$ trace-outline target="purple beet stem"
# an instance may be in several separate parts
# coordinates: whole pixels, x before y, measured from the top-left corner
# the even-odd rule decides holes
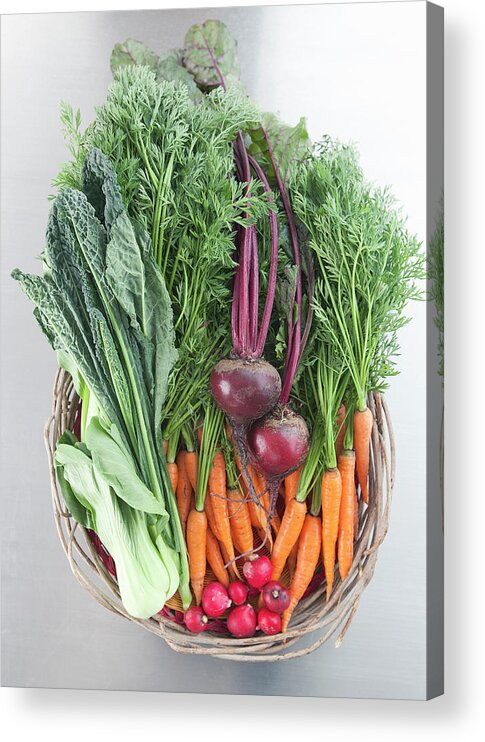
[[[274,300],[276,287],[277,275],[278,241],[278,228],[276,214],[274,211],[270,211],[269,215],[271,239],[271,246],[270,267],[268,279],[267,294],[261,324],[260,330],[255,351],[257,357],[262,356],[269,326]],[[261,182],[266,193],[272,192],[270,186],[263,170],[254,158],[249,157],[249,161],[257,176]]]
[[[295,263],[298,273],[296,295],[297,317],[294,328],[292,328],[293,302],[290,312],[289,332],[287,354],[280,398],[280,403],[285,406],[288,402],[292,385],[303,349],[301,334],[302,293],[301,261],[299,243],[295,223],[288,196],[273,154],[268,135],[264,127],[261,127],[268,151],[287,218]],[[309,330],[308,317],[304,335],[304,342],[306,342]],[[311,308],[309,308],[309,316],[311,322]]]
[[[247,355],[249,341],[251,357],[262,355],[267,334],[275,295],[277,267],[278,235],[276,214],[270,211],[271,245],[271,254],[267,293],[259,335],[254,349],[256,311],[258,302],[259,281],[254,281],[258,271],[258,252],[255,226],[244,228],[239,253],[239,266],[234,283],[233,306],[231,315],[234,352],[238,355]],[[308,279],[310,292],[310,305],[302,339],[301,334],[302,294],[301,260],[297,232],[287,192],[276,163],[266,130],[262,125],[262,130],[288,221],[295,262],[298,272],[296,296],[293,300],[289,317],[289,326],[287,354],[280,401],[284,406],[288,402],[294,377],[309,333],[312,317],[311,298],[313,294],[313,277],[309,259],[307,258]],[[270,189],[267,179],[262,169],[253,158],[249,158],[241,132],[239,132],[234,150],[238,175],[243,175],[245,182],[249,184],[250,176],[250,162],[267,193]],[[225,79],[208,44],[207,47],[224,91],[227,89]],[[292,319],[295,300],[297,307],[297,318],[294,328]],[[248,184],[246,194],[250,190]]]
[[[234,286],[232,319],[233,323],[232,330],[234,353],[246,357],[262,357],[275,297],[277,270],[278,246],[278,231],[276,213],[271,211],[269,215],[271,239],[271,253],[267,292],[260,328],[258,332],[259,284],[259,267],[257,234],[255,226],[251,225],[239,232],[239,266]],[[268,194],[271,190],[263,170],[255,160],[248,155],[242,135],[239,133],[234,149],[238,174],[248,184],[251,176],[250,168],[253,169]],[[245,193],[249,194],[249,186]]]
[[[253,229],[251,232],[251,263],[250,286],[250,313],[249,317],[250,325],[250,339],[251,349],[256,346],[258,330],[259,280],[258,249],[257,238]]]

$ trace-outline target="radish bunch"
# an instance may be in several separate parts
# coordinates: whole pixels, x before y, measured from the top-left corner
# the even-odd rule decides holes
[[[243,572],[247,583],[236,581],[230,583],[227,589],[219,582],[210,582],[204,589],[202,596],[202,606],[193,606],[184,613],[184,622],[188,630],[193,633],[200,633],[208,629],[215,629],[221,624],[217,621],[229,610],[226,621],[227,629],[235,638],[250,638],[259,630],[268,635],[273,635],[281,632],[281,615],[290,603],[289,591],[279,582],[271,580],[272,566],[269,557],[253,555],[244,565]],[[247,601],[249,595],[257,596],[260,592],[263,605],[258,611]]]

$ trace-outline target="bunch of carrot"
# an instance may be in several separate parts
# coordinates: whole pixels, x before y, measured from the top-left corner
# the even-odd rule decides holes
[[[336,564],[342,581],[346,578],[352,565],[354,544],[357,534],[357,524],[360,490],[362,502],[367,502],[370,428],[364,430],[354,423],[360,416],[354,413],[352,426],[346,425],[346,407],[341,404],[331,426],[333,454],[339,465],[325,468],[322,452],[328,452],[320,433],[326,431],[314,421],[314,444],[304,465],[286,477],[280,489],[274,514],[269,518],[269,497],[265,481],[251,465],[245,473],[227,427],[225,432],[220,415],[216,408],[208,410],[203,428],[199,429],[197,450],[180,449],[168,466],[188,549],[191,585],[196,605],[200,605],[204,584],[214,578],[227,588],[230,582],[241,579],[242,565],[262,548],[270,556],[273,567],[272,580],[283,580],[289,585],[290,605],[283,614],[282,631],[286,631],[292,614],[318,572],[326,581],[327,601],[332,593]],[[343,447],[348,444],[348,430],[353,427],[355,450]],[[257,494],[256,500],[251,494],[251,490]]]

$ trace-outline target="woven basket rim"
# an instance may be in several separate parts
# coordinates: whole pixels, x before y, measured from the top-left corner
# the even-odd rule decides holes
[[[360,503],[358,517],[358,536],[354,545],[354,559],[347,578],[342,582],[337,570],[332,594],[328,603],[325,598],[326,581],[298,604],[286,633],[273,636],[260,635],[247,639],[238,639],[210,631],[199,634],[191,634],[182,626],[160,614],[145,620],[136,618],[127,613],[121,602],[117,582],[104,565],[86,529],[74,521],[59,491],[54,462],[55,443],[66,429],[72,429],[79,400],[69,373],[59,368],[54,381],[52,412],[45,425],[44,438],[49,462],[51,490],[55,522],[60,542],[76,580],[105,608],[162,638],[177,653],[207,655],[227,660],[246,662],[278,662],[300,657],[315,651],[339,630],[335,645],[340,645],[357,611],[361,596],[374,574],[378,550],[388,532],[390,508],[395,477],[395,444],[392,423],[387,403],[383,395],[376,393],[369,394],[368,401],[374,420],[372,432],[369,474],[369,503],[366,508]],[[304,638],[312,638],[311,644],[300,645]],[[309,636],[319,631],[318,639]]]

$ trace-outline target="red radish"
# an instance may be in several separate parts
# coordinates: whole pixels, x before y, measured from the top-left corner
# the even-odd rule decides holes
[[[260,589],[270,580],[272,573],[272,564],[269,558],[265,556],[256,555],[252,555],[244,565],[243,570],[244,575],[249,585],[252,587]]]
[[[255,634],[257,621],[256,613],[252,606],[248,604],[245,604],[232,609],[227,619],[227,626],[230,633],[237,638],[249,638]]]
[[[299,467],[305,460],[309,450],[309,433],[307,425],[303,418],[286,406],[284,408],[273,412],[266,416],[261,421],[256,421],[249,431],[247,439],[251,457],[257,469],[264,475],[267,480],[278,479],[278,487],[281,479]]]
[[[260,418],[272,409],[276,403],[281,391],[281,379],[276,369],[270,364],[261,358],[255,359],[226,358],[218,362],[212,371],[210,379],[211,391],[216,403],[233,422],[238,425],[249,424],[254,420]]]
[[[230,598],[235,605],[240,605],[244,603],[247,597],[248,593],[248,587],[243,582],[239,581],[234,581],[229,584],[228,589],[228,593]]]
[[[231,606],[231,600],[225,587],[220,582],[212,582],[204,588],[202,596],[202,607],[208,617],[215,618],[220,616]]]
[[[262,592],[263,601],[267,609],[278,614],[282,614],[288,607],[290,603],[290,597],[289,592],[279,581],[270,581],[264,585]]]
[[[264,633],[268,635],[273,635],[278,634],[281,630],[281,618],[279,614],[272,611],[265,607],[260,609],[258,616],[258,628]]]
[[[198,606],[192,606],[184,613],[184,621],[187,628],[194,633],[200,633],[206,629],[208,624],[208,620],[202,609]]]

